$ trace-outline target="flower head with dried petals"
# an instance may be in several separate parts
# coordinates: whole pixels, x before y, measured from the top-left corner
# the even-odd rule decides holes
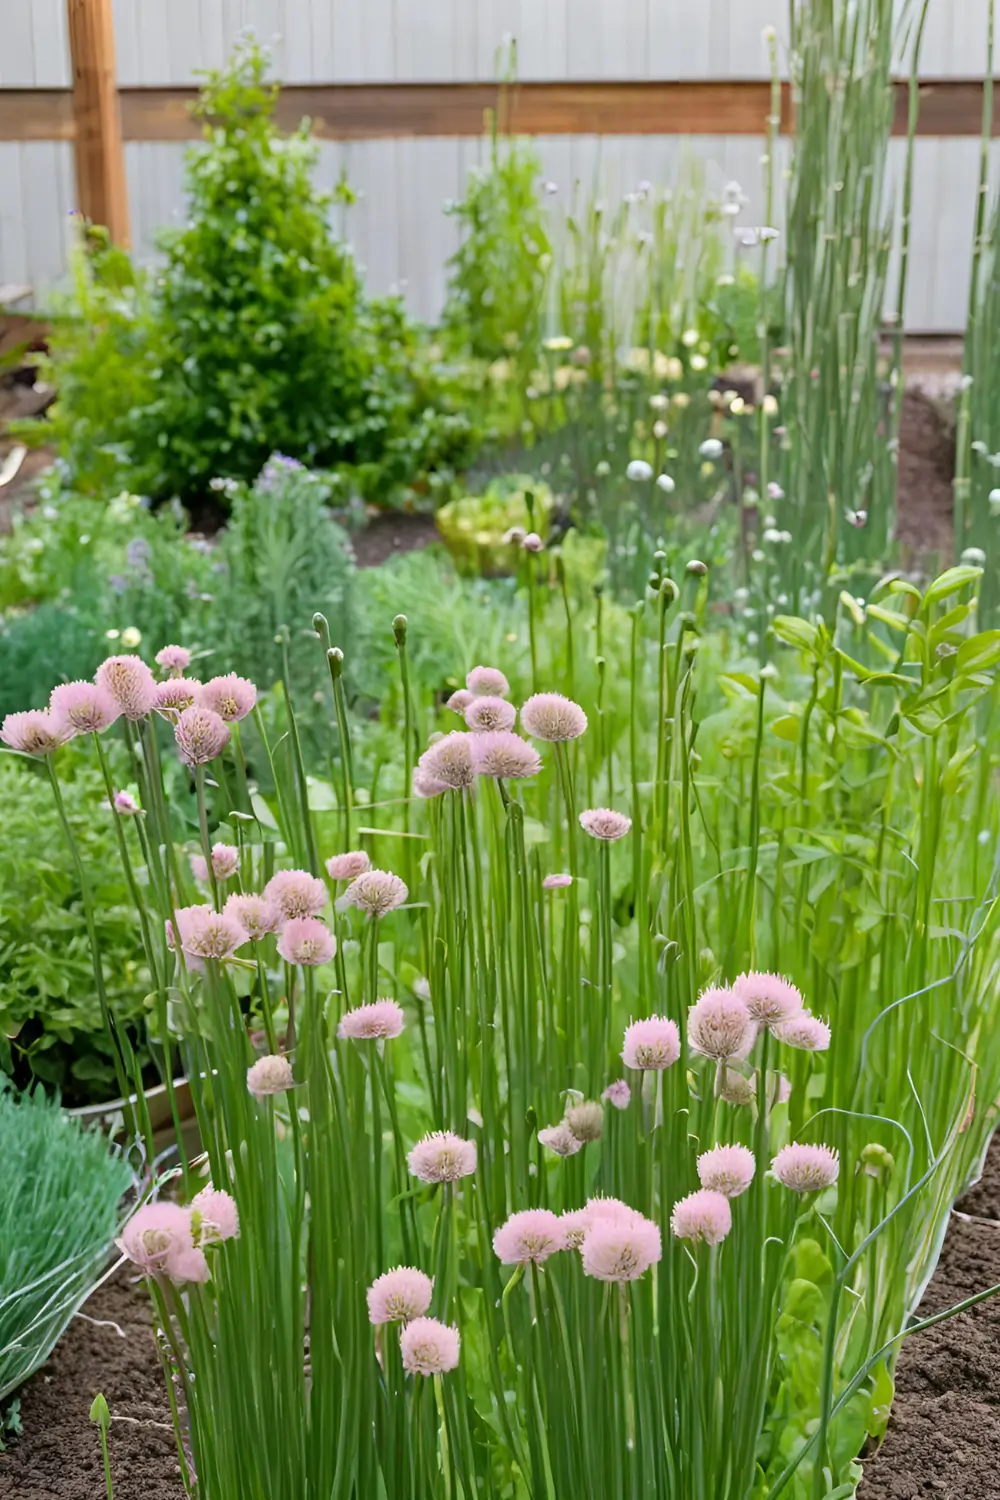
[[[210,763],[224,750],[229,741],[230,731],[228,726],[219,715],[201,706],[194,705],[181,712],[175,725],[174,734],[182,760],[187,764],[194,767]]]
[[[791,1018],[775,1026],[774,1033],[778,1040],[792,1047],[809,1051],[824,1051],[829,1048],[831,1040],[831,1029],[824,1021],[804,1010],[800,1015]]]
[[[653,1016],[632,1023],[626,1028],[621,1056],[626,1066],[638,1070],[663,1070],[676,1063],[680,1055],[680,1037],[676,1023],[665,1017]]]
[[[520,711],[522,725],[525,731],[534,738],[549,742],[565,742],[581,736],[587,729],[587,717],[583,709],[572,700],[558,693],[540,693],[532,696],[525,702]]]
[[[574,1155],[582,1149],[584,1142],[575,1135],[566,1121],[562,1121],[559,1125],[546,1127],[538,1131],[538,1141],[559,1156],[564,1158]]]
[[[96,684],[110,693],[117,703],[122,714],[130,720],[137,721],[152,711],[156,702],[156,681],[150,669],[141,658],[133,655],[120,655],[107,658],[98,668],[95,678]]]
[[[606,808],[586,810],[579,815],[580,826],[591,836],[605,842],[614,842],[626,836],[631,829],[632,821],[628,816]]]
[[[802,995],[796,987],[782,977],[768,973],[752,971],[738,976],[732,986],[732,992],[745,1004],[752,1019],[759,1024],[774,1029],[777,1025],[801,1014],[804,1010]]]
[[[471,736],[463,731],[453,731],[437,740],[420,756],[417,769],[426,778],[455,790],[470,787],[475,780],[471,752]]]
[[[477,1150],[475,1142],[469,1141],[449,1131],[437,1131],[426,1135],[414,1145],[407,1158],[410,1172],[420,1180],[429,1183],[454,1182],[475,1172],[477,1163]]]
[[[257,1098],[262,1098],[286,1091],[293,1087],[294,1080],[291,1063],[285,1055],[273,1054],[258,1058],[247,1071],[247,1086],[250,1093]]]
[[[399,1036],[404,1029],[405,1017],[402,1009],[393,999],[381,999],[361,1005],[346,1012],[339,1023],[337,1033],[340,1038],[358,1040],[391,1039]]]
[[[531,745],[514,732],[507,730],[496,730],[471,736],[472,765],[477,775],[501,779],[524,779],[538,774],[541,769],[541,761],[537,753]]]
[[[579,1103],[569,1105],[565,1111],[564,1122],[579,1142],[586,1143],[600,1139],[603,1132],[604,1113],[602,1105],[596,1101],[585,1100]]]
[[[101,732],[115,722],[121,714],[121,707],[108,689],[87,681],[74,681],[56,686],[50,696],[50,712],[54,721],[61,725],[67,738],[80,734]]]
[[[583,1238],[581,1249],[582,1265],[585,1274],[600,1281],[621,1283],[637,1279],[662,1258],[662,1245],[659,1226],[636,1212],[628,1221],[621,1216],[603,1216],[595,1218]]]
[[[319,918],[306,916],[288,919],[282,927],[277,946],[279,955],[287,962],[295,966],[317,967],[329,962],[335,956],[336,944],[334,936]]]
[[[694,1006],[690,1007],[688,1015],[688,1039],[692,1049],[705,1056],[718,1060],[746,1057],[753,1045],[756,1035],[756,1026],[743,1000],[731,990],[723,988],[712,988],[703,992]]]
[[[427,1313],[431,1303],[433,1290],[433,1280],[419,1269],[401,1266],[381,1274],[367,1290],[366,1297],[370,1321],[374,1326],[395,1322],[409,1322]]]
[[[235,674],[231,673],[212,679],[203,685],[199,697],[199,704],[217,714],[228,723],[240,721],[251,713],[257,701],[257,689],[252,682]]]
[[[503,1264],[542,1263],[552,1254],[566,1248],[563,1226],[558,1216],[546,1209],[529,1209],[512,1214],[494,1234],[493,1243],[494,1252]]]
[[[749,1188],[755,1174],[755,1158],[753,1152],[743,1145],[718,1145],[699,1155],[697,1165],[699,1180],[703,1188],[716,1191],[730,1199],[741,1195]]]
[[[0,740],[12,749],[38,757],[50,755],[69,738],[65,727],[48,712],[39,710],[29,710],[6,715],[0,728]]]
[[[677,1202],[674,1206],[670,1222],[672,1232],[677,1238],[714,1245],[719,1244],[730,1232],[732,1221],[729,1199],[718,1191],[703,1188],[692,1193]]]
[[[329,878],[335,882],[348,882],[372,868],[370,858],[365,851],[351,851],[333,856],[327,860],[326,867]]]
[[[200,1247],[239,1237],[240,1229],[239,1215],[236,1203],[230,1194],[209,1185],[197,1193],[191,1201],[192,1227],[195,1243]]]
[[[429,1376],[440,1375],[456,1368],[459,1362],[460,1340],[459,1330],[430,1317],[418,1317],[405,1324],[400,1333],[400,1349],[403,1368],[407,1374]]]
[[[800,1194],[822,1191],[836,1182],[839,1174],[839,1159],[836,1151],[824,1145],[791,1143],[782,1148],[772,1160],[771,1170],[776,1179],[784,1186]]]
[[[464,710],[465,720],[469,730],[475,733],[480,733],[497,730],[511,730],[516,720],[516,711],[513,705],[502,698],[493,696],[473,697]]]
[[[409,893],[407,885],[394,873],[372,869],[363,873],[350,884],[342,899],[345,905],[360,909],[372,918],[381,918],[407,901]]]
[[[466,676],[466,689],[475,696],[495,696],[506,698],[510,692],[510,685],[504,674],[495,668],[480,665],[473,668]]]

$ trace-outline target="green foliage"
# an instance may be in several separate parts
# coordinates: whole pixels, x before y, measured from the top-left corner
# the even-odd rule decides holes
[[[37,767],[12,754],[0,755],[0,798],[5,809],[4,837],[0,844],[0,1069],[24,1084],[34,1077],[59,1088],[70,1103],[112,1098],[117,1094],[112,1057],[95,992],[80,889],[46,780]],[[131,1029],[141,1028],[149,985],[140,938],[115,843],[112,819],[100,774],[83,748],[69,747],[61,752],[65,802],[95,894],[98,933],[110,1003],[117,1018]]]
[[[19,1097],[0,1082],[0,1224],[0,1402],[42,1364],[102,1271],[117,1223],[117,1205],[132,1182],[128,1164],[110,1152],[105,1137],[84,1131],[38,1088]]]
[[[464,239],[449,263],[449,293],[442,321],[453,343],[479,360],[491,361],[524,351],[530,359],[538,347],[544,329],[545,295],[552,255],[547,223],[539,195],[540,159],[534,146],[529,142],[500,135],[494,122],[488,167],[471,171],[464,197],[448,209],[459,221]]]
[[[516,571],[523,552],[519,545],[505,539],[511,528],[536,532],[545,538],[554,501],[549,485],[526,474],[506,474],[492,480],[481,495],[466,495],[449,502],[438,510],[435,521],[446,545],[462,572],[484,576]]]

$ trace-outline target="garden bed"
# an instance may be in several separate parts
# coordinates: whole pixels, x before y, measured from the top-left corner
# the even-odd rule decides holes
[[[95,1393],[104,1392],[112,1414],[110,1448],[116,1500],[181,1500],[184,1495],[145,1292],[127,1273],[120,1273],[96,1292],[46,1365],[23,1390],[21,1412],[25,1435],[0,1460],[0,1500],[93,1500],[103,1484],[98,1436],[87,1415]],[[887,1439],[878,1454],[866,1465],[859,1500],[917,1500],[925,1495],[1000,1500],[1000,1302],[992,1300],[905,1343],[897,1372],[896,1396]],[[929,1315],[1000,1280],[1000,1140],[993,1141],[981,1180],[965,1197],[951,1223],[938,1269],[920,1310]]]

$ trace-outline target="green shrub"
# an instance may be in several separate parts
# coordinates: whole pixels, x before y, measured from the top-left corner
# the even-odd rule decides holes
[[[80,888],[59,822],[48,782],[39,768],[9,753],[0,757],[0,803],[4,808],[4,837],[0,844],[0,1069],[22,1084],[36,1078],[60,1089],[68,1102],[85,1102],[117,1096],[113,1062],[95,991]],[[85,747],[68,746],[59,753],[66,805],[94,893],[98,937],[109,1000],[114,1015],[139,1036],[149,984],[139,932],[130,903],[102,780]]]
[[[0,1079],[0,1225],[0,1402],[41,1366],[102,1272],[117,1223],[119,1201],[131,1183],[131,1172],[125,1161],[111,1153],[103,1136],[85,1132],[39,1089],[18,1097]]]

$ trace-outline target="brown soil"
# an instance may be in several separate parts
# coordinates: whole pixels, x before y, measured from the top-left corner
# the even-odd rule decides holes
[[[352,544],[359,567],[376,567],[392,557],[413,550],[417,550],[440,539],[432,515],[424,513],[389,512],[373,517],[362,530],[352,534]]]
[[[0,1458],[0,1500],[103,1500],[105,1484],[98,1429],[89,1421],[89,1409],[96,1393],[104,1392],[112,1417],[109,1442],[115,1500],[185,1500],[169,1408],[153,1335],[150,1304],[143,1288],[121,1272],[88,1300],[84,1315],[76,1318],[44,1368],[25,1386],[21,1394],[22,1435]]]
[[[897,534],[905,550],[918,559],[935,554],[943,568],[951,558],[953,542],[952,519],[955,446],[954,433],[944,414],[945,407],[937,404],[920,391],[908,389],[904,396],[901,423],[898,480]]]
[[[876,1456],[866,1462],[858,1500],[1000,1500],[1000,1300],[997,1296],[904,1342],[897,1371],[895,1400],[886,1440]],[[1000,1135],[990,1148],[982,1179],[961,1202],[949,1228],[938,1269],[922,1302],[921,1314],[930,1315],[1000,1281]]]

